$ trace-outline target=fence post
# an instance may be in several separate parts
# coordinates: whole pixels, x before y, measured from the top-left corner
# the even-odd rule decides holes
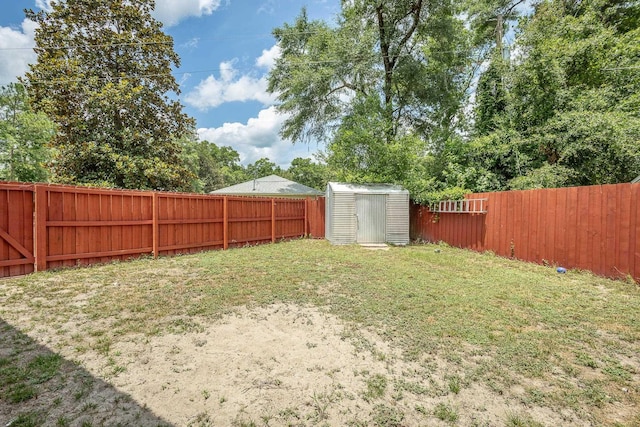
[[[276,239],[276,227],[275,206],[275,200],[273,197],[271,200],[271,237],[272,243],[274,243]]]
[[[308,222],[309,216],[309,205],[311,200],[309,196],[307,196],[305,200],[304,211],[304,237],[306,238],[309,234],[308,226],[309,226]]]
[[[153,191],[152,196],[152,239],[153,253],[154,259],[157,259],[159,255],[159,212],[158,193]]]
[[[229,249],[228,248],[228,200],[227,196],[223,196],[223,250]]]
[[[35,271],[44,271],[47,267],[47,228],[47,215],[48,211],[47,194],[47,187],[40,185],[35,185],[35,216],[34,220],[35,228],[35,249],[34,253]]]

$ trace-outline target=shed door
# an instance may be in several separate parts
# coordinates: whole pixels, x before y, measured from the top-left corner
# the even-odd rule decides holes
[[[384,243],[386,232],[386,195],[372,194],[356,194],[356,204],[357,228],[356,239],[357,243]]]

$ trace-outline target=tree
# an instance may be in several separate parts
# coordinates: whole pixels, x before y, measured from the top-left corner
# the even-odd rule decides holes
[[[640,119],[640,75],[637,71],[640,40],[637,5],[606,0],[595,0],[591,2],[567,2],[559,0],[538,2],[532,15],[521,21],[517,43],[520,54],[510,68],[501,68],[493,61],[480,80],[477,95],[475,133],[470,145],[478,146],[481,150],[467,150],[468,157],[461,160],[463,170],[483,165],[495,178],[499,188],[529,188],[628,182],[640,172]],[[494,91],[499,78],[502,84]]]
[[[311,159],[305,158],[296,158],[292,160],[290,167],[287,170],[287,174],[290,179],[296,182],[321,191],[325,191],[327,183],[332,179],[327,164],[313,162]]]
[[[280,167],[273,162],[266,158],[261,158],[252,164],[247,165],[246,172],[248,179],[253,179],[260,178],[275,174],[281,176],[284,172]]]
[[[469,58],[469,36],[454,1],[428,2],[421,0],[403,0],[391,2],[358,0],[342,3],[342,10],[334,27],[320,21],[310,21],[304,10],[292,25],[286,24],[273,32],[283,52],[269,76],[269,91],[278,94],[278,110],[288,116],[282,130],[283,137],[296,141],[322,140],[329,143],[327,157],[330,167],[342,171],[343,176],[358,179],[403,181],[410,163],[418,158],[428,149],[437,150],[463,121],[460,113],[472,75]],[[388,155],[394,159],[390,162],[383,160]]]
[[[48,171],[46,164],[50,157],[50,151],[47,145],[54,134],[55,126],[43,113],[34,113],[31,109],[25,87],[19,84],[10,84],[0,88],[0,179],[13,181],[40,182],[47,181]]]
[[[58,132],[53,141],[56,153],[53,163],[53,179],[60,182],[96,184],[128,188],[174,190],[188,190],[194,177],[181,163],[179,140],[193,132],[194,122],[183,113],[181,103],[167,97],[170,92],[179,93],[179,88],[171,72],[171,65],[179,66],[179,59],[173,48],[172,38],[162,32],[162,24],[151,17],[155,2],[146,0],[67,0],[53,3],[51,12],[26,10],[27,17],[38,24],[35,36],[37,60],[24,79],[36,110],[46,113],[58,126]]]
[[[231,147],[227,146],[218,147],[217,145],[208,141],[199,141],[192,139],[187,139],[183,141],[182,157],[185,164],[188,168],[196,177],[193,183],[192,191],[208,193],[212,191],[245,181],[249,179],[244,168],[239,164],[240,158],[238,152]]]

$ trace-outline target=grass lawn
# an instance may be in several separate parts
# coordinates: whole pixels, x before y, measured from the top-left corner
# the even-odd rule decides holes
[[[491,425],[522,426],[555,425],[640,425],[640,290],[636,284],[608,280],[582,272],[556,273],[555,269],[443,246],[417,245],[374,252],[357,246],[330,246],[326,241],[298,240],[271,245],[59,271],[0,281],[0,425],[111,425],[116,420],[124,425],[214,425],[216,410],[232,407],[230,394],[212,396],[213,384],[191,400],[201,405],[195,415],[172,420],[158,408],[141,403],[156,391],[134,392],[133,380],[123,380],[146,365],[127,356],[127,349],[139,348],[163,337],[189,337],[196,352],[217,341],[207,328],[240,317],[239,307],[249,308],[244,316],[266,307],[293,307],[320,312],[340,322],[339,339],[350,344],[357,358],[371,360],[373,368],[348,372],[355,385],[353,393],[320,363],[304,369],[311,374],[314,369],[333,378],[333,389],[308,390],[306,402],[273,403],[255,413],[244,407],[230,415],[235,425]],[[272,379],[259,385],[259,397],[266,398],[271,389],[283,391],[287,379]],[[98,400],[98,390],[110,390],[110,403]],[[309,351],[323,347],[320,339],[304,343]]]

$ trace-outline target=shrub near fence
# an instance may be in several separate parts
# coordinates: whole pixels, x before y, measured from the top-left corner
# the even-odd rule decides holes
[[[54,185],[32,185],[17,183],[0,183],[0,277],[22,275],[39,270],[120,260],[147,254],[168,255],[270,242],[285,238],[301,237],[312,234],[316,237],[324,237],[324,226],[318,224],[319,216],[323,218],[324,204],[322,199],[253,198],[101,189]]]
[[[617,278],[632,277],[640,283],[640,184],[617,184],[609,185],[471,194],[468,198],[487,198],[487,214],[433,213],[423,206],[411,206],[411,237],[435,242],[443,241],[453,246],[472,249],[478,251],[492,251],[499,255],[539,263],[548,263],[565,267],[589,270],[601,275]]]

